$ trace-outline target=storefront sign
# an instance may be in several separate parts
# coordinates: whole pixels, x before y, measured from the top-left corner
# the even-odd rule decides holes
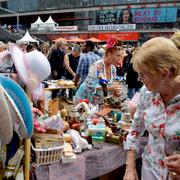
[[[109,25],[88,25],[88,31],[97,31],[102,30],[100,31],[105,31],[109,30],[108,31],[112,30],[112,31],[127,30],[135,30],[136,28],[136,24],[111,24]]]
[[[108,11],[110,10],[98,11],[97,10],[96,19],[96,24],[124,24],[143,23],[147,23],[172,22],[176,22],[177,18],[177,8],[175,7],[164,7],[160,8],[134,8],[130,9],[114,10]]]
[[[74,31],[78,30],[78,27],[76,26],[57,26],[56,29],[56,31]]]
[[[137,32],[116,32],[118,33],[113,32],[113,33],[108,32],[106,33],[98,33],[98,39],[105,41],[110,37],[113,36],[117,37],[123,41],[138,41],[139,35],[139,33]]]

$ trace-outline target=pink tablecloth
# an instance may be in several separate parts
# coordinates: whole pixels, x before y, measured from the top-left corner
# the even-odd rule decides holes
[[[86,151],[79,155],[77,155],[77,159],[72,163],[65,164],[59,163],[52,164],[50,165],[40,166],[35,169],[35,173],[37,178],[37,180],[79,180],[92,179],[103,175],[116,169],[124,164],[126,159],[126,153],[121,146],[105,143],[104,144],[102,149],[94,149],[90,151]]]

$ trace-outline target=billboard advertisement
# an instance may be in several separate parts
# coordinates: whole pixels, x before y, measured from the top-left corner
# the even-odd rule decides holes
[[[136,9],[132,9],[133,19],[134,22],[137,23],[152,23],[159,22],[157,23],[164,22],[176,22],[177,12],[177,8],[171,7],[167,8],[163,7],[165,8],[152,8]]]
[[[152,23],[171,22],[176,22],[177,18],[177,7],[163,7],[161,8],[134,8],[130,9],[114,10],[110,10],[98,11],[97,13],[96,24],[124,24],[143,23]]]
[[[117,19],[117,11],[113,10],[105,10],[103,11],[97,11],[96,16],[96,24],[118,24],[116,23]]]

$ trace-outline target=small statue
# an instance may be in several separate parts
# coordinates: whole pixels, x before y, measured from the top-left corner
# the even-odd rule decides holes
[[[66,109],[61,109],[60,113],[63,120],[66,121],[67,120],[68,112]]]
[[[88,149],[88,150],[92,149],[92,145],[89,145],[87,141],[87,140],[80,136],[79,132],[73,129],[68,129],[66,133],[71,135],[73,143],[75,146],[74,153],[81,153],[83,149]]]

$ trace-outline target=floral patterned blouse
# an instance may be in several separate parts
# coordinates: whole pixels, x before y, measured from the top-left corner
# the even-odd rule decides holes
[[[97,90],[97,88],[101,87],[99,83],[99,79],[100,77],[106,79],[106,74],[104,60],[100,60],[98,61],[97,61],[90,67],[88,75],[84,82],[81,85],[76,93],[75,98],[75,99],[77,102],[81,99],[85,99],[88,98],[91,103],[95,105],[97,104],[101,104],[103,100],[103,91],[101,90]],[[108,81],[108,84],[106,85],[110,86],[115,79],[116,77],[116,70],[115,66],[111,65],[111,77]],[[108,92],[108,96],[110,93],[111,92]]]
[[[165,106],[161,97],[159,93],[152,92],[148,91],[144,86],[142,90],[139,104],[136,112],[134,116],[134,120],[132,124],[131,128],[126,140],[124,148],[127,149],[134,149],[138,154],[140,145],[140,139],[142,134],[146,129],[149,133],[149,139],[142,156],[143,162],[149,169],[155,173],[159,180],[164,180],[168,179],[168,174],[167,169],[164,163],[165,157],[173,153],[174,151],[179,150],[180,146],[180,93],[172,99],[166,107]]]

